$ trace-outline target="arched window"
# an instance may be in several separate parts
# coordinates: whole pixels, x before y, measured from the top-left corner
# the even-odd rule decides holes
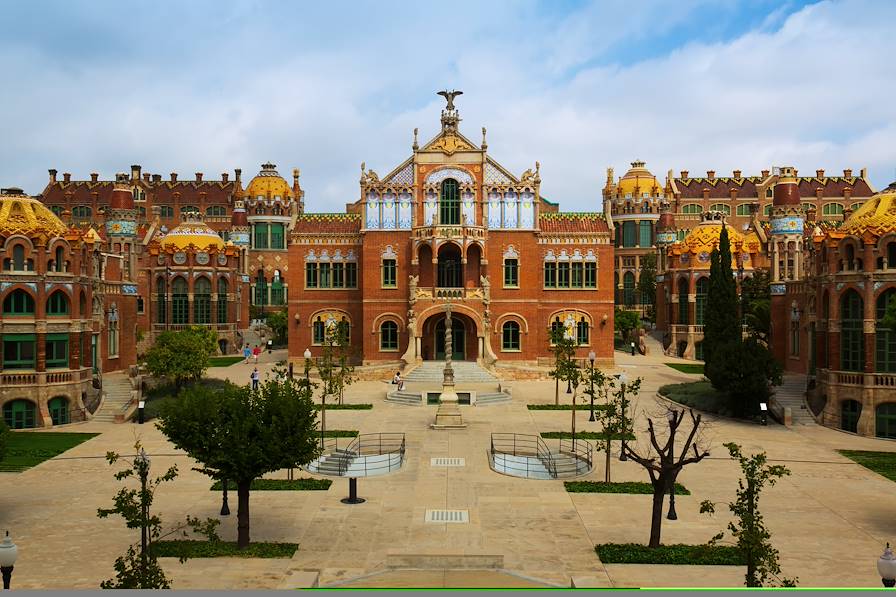
[[[520,351],[520,325],[515,321],[506,321],[502,327],[502,350],[507,351]]]
[[[211,283],[206,277],[199,277],[194,282],[193,323],[198,324],[207,324],[211,323]]]
[[[896,288],[890,288],[880,294],[876,302],[876,313],[877,327],[875,335],[875,372],[896,373],[896,333],[888,327],[884,326],[882,321],[886,313],[888,302],[896,300]]]
[[[90,219],[92,215],[92,210],[90,206],[80,205],[76,206],[72,209],[72,214],[73,218],[83,220]]]
[[[60,290],[52,293],[47,300],[46,309],[47,315],[52,316],[61,316],[68,315],[70,310],[68,298],[64,292]]]
[[[218,205],[214,205],[206,208],[206,216],[213,217],[221,217],[226,216],[226,207]]]
[[[847,431],[854,433],[858,433],[858,423],[860,416],[862,407],[861,403],[855,400],[844,400],[841,404],[841,429]]]
[[[185,279],[181,277],[176,277],[172,284],[172,323],[176,325],[181,325],[189,323],[188,285]]]
[[[286,303],[285,288],[279,270],[275,270],[270,289],[270,303],[273,305],[282,305]],[[340,263],[340,266],[345,265]]]
[[[181,217],[189,213],[201,213],[197,206],[191,205],[185,205],[180,207],[180,211]]]
[[[52,205],[54,206],[50,206],[51,211],[58,217],[61,217],[64,211],[64,207],[59,205]]]
[[[855,269],[855,250],[854,246],[850,243],[845,245],[845,269],[851,270]]]
[[[319,315],[312,323],[312,345],[322,345],[325,340],[325,324]]]
[[[260,268],[257,273],[254,296],[254,304],[257,306],[263,306],[267,304],[267,282],[263,271]]]
[[[443,225],[460,225],[460,199],[459,195],[458,184],[455,179],[449,178],[443,181],[441,191],[440,200],[439,223]]]
[[[843,205],[839,203],[828,203],[823,205],[823,216],[830,216],[841,215],[844,209]]]
[[[70,421],[70,417],[69,400],[63,396],[57,396],[48,401],[48,409],[54,426],[59,425],[68,424]]]
[[[35,309],[35,303],[33,297],[25,291],[21,289],[15,289],[6,296],[3,303],[3,311],[4,315],[34,315]]]
[[[698,214],[702,213],[702,206],[698,204],[687,204],[682,206],[682,214]]]
[[[709,209],[711,211],[721,212],[727,215],[731,215],[731,209],[730,205],[724,204],[712,204]]]
[[[157,302],[157,322],[164,325],[167,321],[167,286],[165,278],[159,277],[156,282]]]
[[[688,280],[684,278],[679,280],[678,287],[678,301],[679,319],[678,323],[681,325],[689,325],[688,308]]]
[[[736,208],[736,216],[750,216],[751,212],[750,211],[750,204],[739,204]]]
[[[623,294],[624,304],[627,308],[634,304],[635,290],[635,277],[633,272],[629,271],[624,273],[623,278]]]
[[[697,281],[696,286],[695,320],[695,325],[704,325],[706,302],[709,286],[709,279],[706,277],[702,277]]]
[[[165,205],[161,205],[160,208],[160,218],[174,218],[174,212],[173,207]]]
[[[20,244],[16,244],[13,249],[13,271],[26,271],[25,250],[24,246]]]
[[[896,439],[896,403],[891,402],[878,405],[876,411],[876,436],[884,438]]]
[[[854,290],[847,290],[841,300],[841,371],[863,371],[864,367],[863,301],[861,296]]]
[[[384,321],[380,327],[380,351],[394,351],[398,350],[398,325],[393,321]]]
[[[581,317],[579,321],[576,324],[576,333],[577,343],[580,345],[588,345],[590,341],[590,327],[589,323],[585,317]]]
[[[34,403],[28,400],[21,399],[17,399],[6,403],[3,408],[4,421],[10,429],[17,429],[32,428],[36,427],[36,407]]]
[[[227,279],[223,277],[219,277],[217,285],[217,324],[224,324],[228,323],[227,302],[227,297],[229,285]]]
[[[650,220],[639,221],[639,241],[638,243],[639,247],[653,247],[653,225]]]
[[[55,249],[54,258],[54,266],[53,270],[56,272],[63,272],[67,271],[64,247],[60,246]]]

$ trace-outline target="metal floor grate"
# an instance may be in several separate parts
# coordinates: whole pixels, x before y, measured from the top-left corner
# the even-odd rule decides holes
[[[434,458],[431,458],[431,467],[456,467],[465,466],[465,458],[455,458],[438,457]]]
[[[469,523],[469,515],[468,510],[426,510],[425,522],[430,523]]]

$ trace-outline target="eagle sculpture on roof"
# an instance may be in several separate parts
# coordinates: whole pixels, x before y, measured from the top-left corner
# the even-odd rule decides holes
[[[455,111],[454,102],[454,98],[459,95],[463,94],[463,92],[454,90],[450,91],[444,90],[436,93],[441,96],[442,96],[446,99],[447,103],[447,111]]]

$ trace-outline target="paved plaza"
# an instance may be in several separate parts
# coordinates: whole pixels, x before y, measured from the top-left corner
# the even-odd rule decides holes
[[[169,558],[163,561],[174,588],[283,588],[306,585],[318,572],[320,586],[569,586],[572,578],[580,586],[739,586],[744,572],[737,567],[602,565],[592,547],[603,542],[646,542],[649,535],[650,495],[568,494],[560,480],[527,480],[500,475],[489,469],[487,454],[491,432],[534,433],[569,429],[569,411],[529,411],[525,404],[554,402],[554,381],[514,382],[512,402],[478,407],[462,407],[467,429],[444,431],[430,429],[436,407],[399,405],[384,401],[387,383],[363,380],[348,387],[345,401],[374,403],[372,411],[328,411],[327,428],[358,429],[361,433],[405,432],[408,455],[403,469],[388,476],[359,480],[359,494],[368,501],[352,507],[339,502],[348,492],[348,480],[336,479],[329,491],[253,492],[251,498],[251,539],[300,543],[293,559],[194,559],[182,564]],[[693,494],[676,498],[678,521],[663,521],[663,543],[703,543],[727,524],[728,512],[723,505],[713,517],[697,513],[702,500],[726,501],[733,499],[740,467],[728,458],[722,442],[739,442],[748,453],[765,450],[771,459],[786,464],[793,474],[762,494],[762,508],[786,576],[799,576],[801,586],[879,586],[875,563],[886,542],[896,540],[892,482],[835,453],[837,449],[896,450],[894,442],[864,438],[816,426],[760,426],[709,416],[704,441],[710,442],[712,458],[685,468],[679,479]],[[24,473],[0,473],[0,528],[9,528],[20,550],[12,588],[93,588],[113,574],[112,563],[139,534],[126,529],[121,518],[97,519],[97,507],[108,507],[119,486],[103,456],[110,450],[128,453],[137,437],[144,443],[157,474],[177,463],[181,475],[157,491],[155,509],[170,528],[188,516],[218,516],[221,493],[209,491],[210,479],[190,469],[195,463],[173,448],[153,425],[91,423],[73,425],[67,430],[102,434]],[[617,355],[617,369],[644,378],[641,395],[634,401],[639,441],[645,441],[645,413],[662,415],[664,406],[654,393],[663,384],[697,379],[662,365],[669,358]],[[468,509],[469,524],[424,523],[426,509]],[[647,481],[647,475],[637,464],[612,460],[613,481]],[[251,364],[209,370],[211,375],[247,382]],[[232,494],[232,515],[223,519],[222,538],[236,539],[236,495]],[[464,457],[466,466],[442,468],[429,466],[432,457]],[[596,469],[584,479],[603,480],[603,454],[596,455]],[[597,430],[584,413],[577,416],[577,430]],[[266,372],[282,354],[264,355],[259,368]]]

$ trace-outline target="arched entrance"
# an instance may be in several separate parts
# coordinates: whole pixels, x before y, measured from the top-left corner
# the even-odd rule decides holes
[[[475,361],[479,356],[479,341],[476,324],[468,315],[452,311],[452,360],[459,361]],[[443,311],[427,317],[420,331],[420,355],[423,360],[445,360],[445,315]]]
[[[452,360],[465,360],[465,327],[463,321],[456,317],[452,317]],[[441,318],[436,325],[435,332],[435,360],[445,360],[446,356],[445,331],[446,331],[445,320]]]

